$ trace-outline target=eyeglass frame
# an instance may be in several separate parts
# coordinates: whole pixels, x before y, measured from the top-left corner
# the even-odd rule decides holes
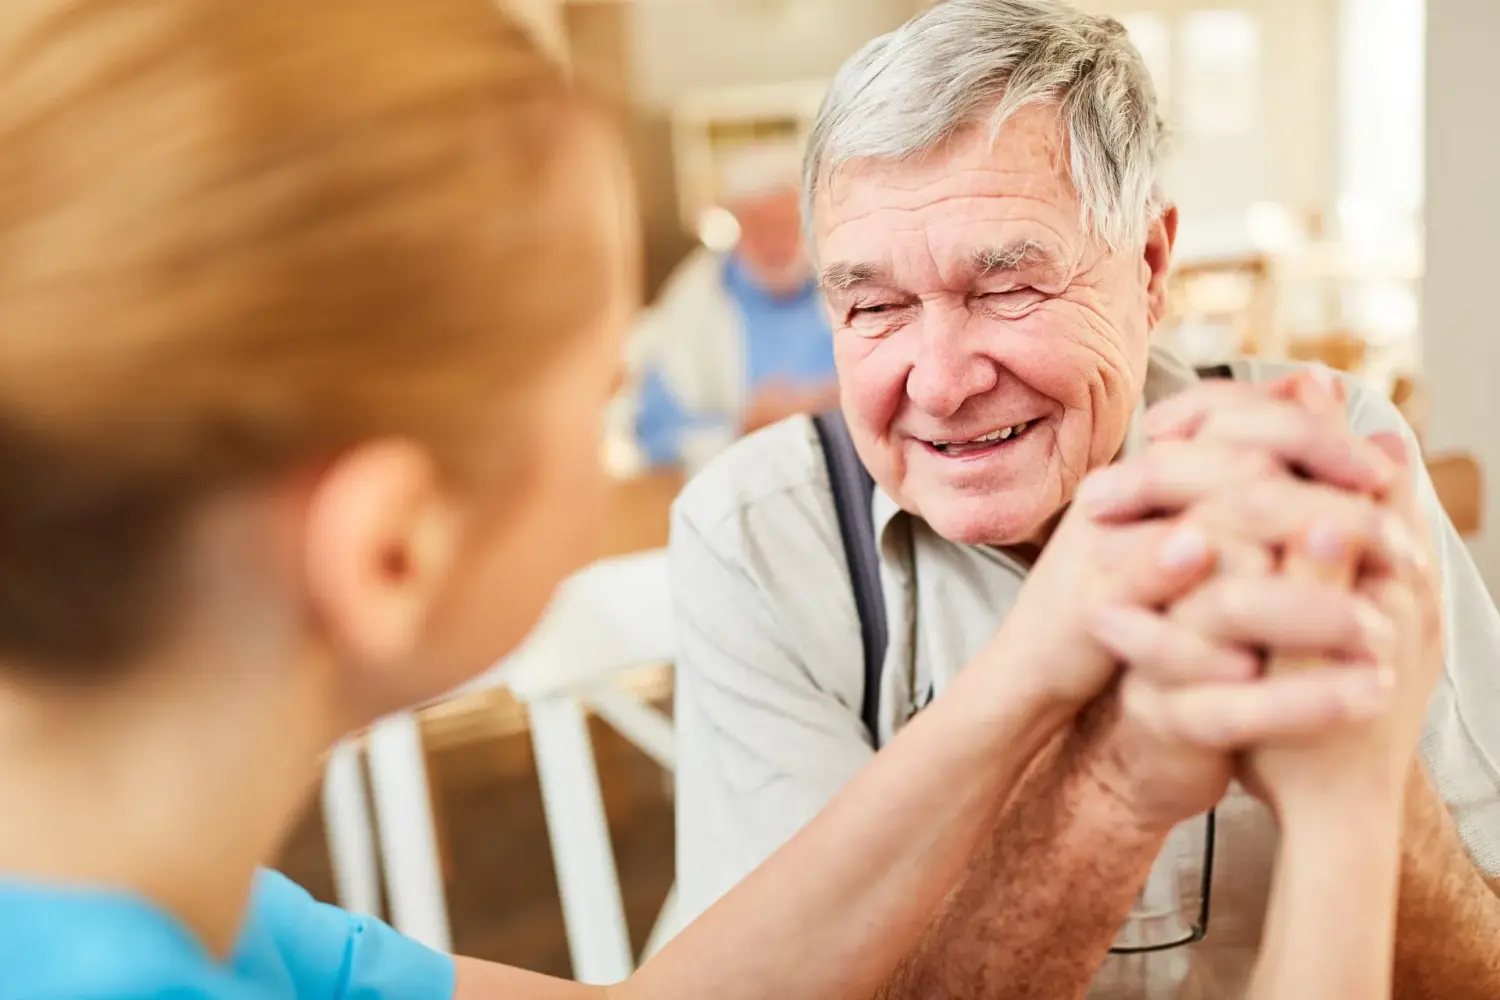
[[[1118,955],[1139,955],[1167,951],[1191,945],[1203,941],[1208,932],[1211,909],[1211,888],[1214,865],[1216,822],[1216,810],[1210,810],[1206,817],[1202,873],[1201,878],[1199,912],[1188,937],[1174,942],[1140,946],[1110,947],[1109,954]]]

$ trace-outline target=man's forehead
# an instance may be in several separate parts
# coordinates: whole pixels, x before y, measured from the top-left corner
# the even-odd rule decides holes
[[[1043,105],[1020,108],[994,133],[987,123],[966,127],[923,154],[890,158],[855,157],[843,162],[819,188],[818,209],[844,210],[847,201],[859,201],[876,191],[893,203],[912,207],[939,194],[978,196],[1026,196],[1068,201],[1077,199],[1069,168],[1066,137],[1055,109]]]
[[[898,252],[896,244],[918,237],[948,258],[949,267],[976,255],[1002,255],[1025,251],[1032,259],[1044,252],[1074,257],[1086,237],[1079,201],[1049,123],[1053,116],[1021,115],[1009,121],[992,144],[987,133],[976,128],[923,157],[898,161],[856,160],[844,165],[820,188],[814,209],[814,232],[818,260],[827,264],[876,260]]]

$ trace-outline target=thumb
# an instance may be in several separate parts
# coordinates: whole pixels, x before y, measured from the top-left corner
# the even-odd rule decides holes
[[[1410,458],[1406,444],[1399,434],[1393,432],[1385,431],[1370,435],[1369,440],[1379,448],[1387,457],[1400,466],[1404,467],[1410,464]]]

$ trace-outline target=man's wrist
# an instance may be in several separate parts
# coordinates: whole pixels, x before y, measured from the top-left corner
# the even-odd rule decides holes
[[[1098,830],[1113,848],[1126,852],[1140,850],[1155,857],[1175,824],[1141,810],[1126,789],[1126,778],[1114,761],[1098,759],[1098,748],[1089,744],[1079,745],[1076,741],[1064,751],[1060,767],[1058,802],[1071,815],[1074,825],[1083,831]]]
[[[1018,670],[979,670],[964,670],[934,707],[960,714],[953,718],[965,718],[976,723],[996,743],[992,750],[1000,757],[1020,758],[1023,772],[1049,742],[1070,725],[1076,713],[1076,706],[1070,706],[1053,696],[1048,689],[1033,682],[1025,672]]]

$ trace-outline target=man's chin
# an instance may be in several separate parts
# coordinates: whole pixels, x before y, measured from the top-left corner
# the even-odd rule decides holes
[[[1000,547],[1042,543],[1055,519],[1054,512],[1038,509],[1039,505],[1027,501],[988,496],[947,498],[924,506],[920,516],[942,537],[954,543]]]

